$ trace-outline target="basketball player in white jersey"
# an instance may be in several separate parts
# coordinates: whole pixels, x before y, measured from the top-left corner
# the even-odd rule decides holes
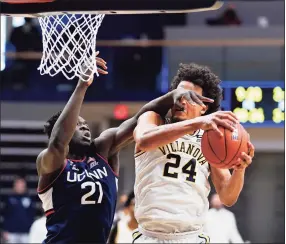
[[[133,233],[134,243],[178,242],[183,243],[209,243],[209,237],[202,233],[206,213],[209,207],[208,198],[210,187],[208,179],[209,173],[218,194],[224,205],[231,206],[236,202],[243,187],[245,170],[252,161],[254,154],[254,146],[248,141],[249,154],[242,154],[232,174],[228,169],[218,169],[210,166],[204,157],[201,150],[201,140],[204,130],[215,130],[221,137],[222,135],[217,126],[222,126],[232,131],[234,130],[234,124],[239,123],[234,113],[227,111],[219,111],[222,94],[219,78],[207,68],[194,64],[181,64],[177,74],[171,85],[171,89],[182,88],[194,91],[215,101],[204,106],[188,103],[184,98],[180,101],[183,109],[176,106],[172,107],[170,119],[161,118],[156,112],[147,112],[140,116],[137,126],[134,132],[134,138],[136,143],[135,152],[136,176],[134,189],[135,193],[135,216],[139,224],[138,231]]]

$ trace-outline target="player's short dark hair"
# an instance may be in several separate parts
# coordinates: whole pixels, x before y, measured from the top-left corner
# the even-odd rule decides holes
[[[170,90],[176,89],[181,81],[189,81],[201,87],[203,91],[203,95],[214,100],[213,103],[208,104],[208,109],[205,114],[209,114],[220,110],[220,105],[222,98],[222,89],[220,86],[221,81],[208,67],[199,65],[194,63],[188,64],[180,64],[176,75],[170,85]]]
[[[51,133],[55,124],[62,112],[63,111],[60,111],[58,112],[51,117],[46,123],[44,126],[44,131],[48,136],[49,139],[51,135]]]
[[[130,206],[132,201],[135,197],[134,191],[130,192],[126,201],[124,205],[124,207],[129,207]]]

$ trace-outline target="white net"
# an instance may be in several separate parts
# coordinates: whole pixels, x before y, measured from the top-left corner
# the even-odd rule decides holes
[[[77,77],[87,82],[94,74],[98,75],[96,63],[96,38],[98,30],[104,17],[104,14],[98,14],[94,15],[88,14],[67,14],[65,15],[61,15],[40,17],[39,20],[42,30],[43,40],[43,54],[39,68],[41,75],[48,74],[54,76],[61,72],[66,78],[70,80]]]

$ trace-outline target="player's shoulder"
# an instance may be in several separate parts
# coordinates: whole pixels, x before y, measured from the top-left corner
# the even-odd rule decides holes
[[[148,111],[144,112],[144,113],[140,115],[139,120],[140,118],[149,117],[154,117],[161,116],[159,114],[153,111]]]
[[[52,154],[56,154],[52,148],[46,148],[40,152],[37,157],[36,161],[37,165],[41,165],[43,162],[44,161]]]
[[[42,162],[43,157],[47,154],[48,148],[47,148],[43,150],[38,154],[38,155],[36,159],[37,168]]]
[[[37,157],[37,159],[41,159],[42,158],[48,153],[49,149],[50,148],[46,148],[41,151],[40,152]]]
[[[59,169],[60,169],[65,165],[67,152],[69,150],[65,150],[67,151],[63,153],[58,151],[56,148],[52,147],[49,147],[45,149],[38,154],[36,161],[37,170],[39,175],[43,175],[48,174],[55,172]]]

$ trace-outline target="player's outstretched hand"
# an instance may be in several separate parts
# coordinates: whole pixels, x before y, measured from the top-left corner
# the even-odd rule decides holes
[[[214,130],[219,136],[223,136],[222,132],[218,129],[218,126],[221,126],[231,131],[234,131],[235,127],[234,125],[239,123],[238,119],[237,118],[233,112],[229,111],[219,111],[209,115],[203,116],[201,116],[195,119],[195,123],[197,124],[198,128],[206,131],[209,130]]]
[[[248,142],[248,154],[244,152],[242,152],[242,153],[233,167],[234,170],[243,170],[249,166],[252,162],[254,156],[255,150],[255,148],[253,144],[249,141]]]
[[[104,75],[108,74],[107,69],[106,63],[107,64],[105,60],[99,57],[97,57],[99,53],[99,51],[97,51],[96,54],[96,60],[97,70],[99,74],[103,74]],[[85,74],[88,78],[89,77],[92,71],[84,65],[83,64],[82,69],[85,70]],[[86,85],[88,86],[92,84],[94,77],[93,79],[93,75],[91,79],[90,77],[90,80],[82,82],[81,80],[79,81]]]
[[[103,59],[99,57],[96,57],[96,59],[97,70],[99,74],[103,74],[105,75],[109,73],[105,70],[107,70],[107,65],[106,67],[107,62]],[[96,56],[100,53],[99,52],[99,51],[96,52]],[[100,67],[102,68],[99,68]]]
[[[192,105],[193,105],[197,104],[205,109],[206,107],[205,103],[203,102],[212,103],[214,102],[214,100],[200,95],[195,92],[191,90],[186,90],[182,88],[178,88],[176,89],[175,89],[173,94],[174,104],[179,108],[184,109],[184,107],[181,103],[181,99],[184,98]]]

